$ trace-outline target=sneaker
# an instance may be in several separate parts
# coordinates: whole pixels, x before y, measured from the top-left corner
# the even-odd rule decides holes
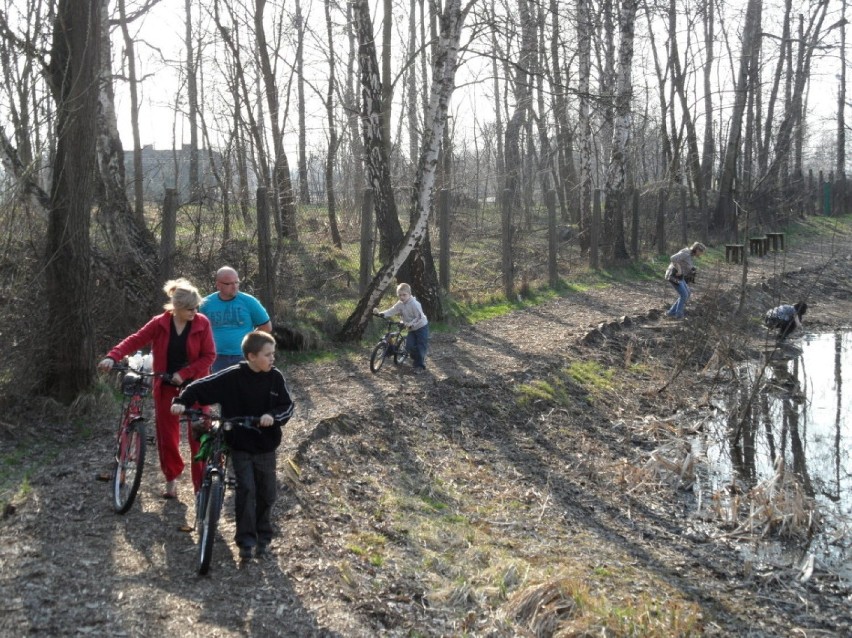
[[[162,498],[167,499],[173,499],[177,498],[177,492],[176,483],[173,479],[172,481],[166,481],[165,488],[162,494]]]
[[[240,546],[239,553],[240,559],[244,561],[252,559],[252,546]]]
[[[269,548],[268,544],[261,543],[256,546],[255,551],[255,558],[261,558],[267,556],[269,552]]]

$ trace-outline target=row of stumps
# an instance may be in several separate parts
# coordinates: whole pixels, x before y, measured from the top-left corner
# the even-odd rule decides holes
[[[776,252],[785,250],[784,239],[784,233],[780,233],[772,232],[760,237],[753,237],[748,239],[749,251],[750,256],[761,257],[767,255],[770,251]],[[745,246],[742,244],[727,244],[725,247],[726,262],[730,263],[739,264],[743,263]]]

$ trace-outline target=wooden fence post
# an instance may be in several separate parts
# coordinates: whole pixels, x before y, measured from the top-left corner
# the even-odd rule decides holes
[[[442,188],[439,193],[439,284],[445,293],[449,293],[450,283],[450,239],[449,235],[450,219],[450,195],[448,189]]]
[[[173,257],[175,249],[176,239],[176,215],[178,199],[177,189],[172,188],[165,189],[165,195],[163,207],[160,248],[161,282],[165,282],[171,279],[173,270]]]
[[[640,217],[639,213],[640,201],[640,197],[638,189],[634,188],[632,190],[632,217],[631,240],[631,252],[634,259],[639,259],[640,255],[639,236],[639,229]]]
[[[557,258],[557,246],[556,203],[556,192],[553,190],[548,190],[545,194],[545,201],[548,213],[548,272],[549,284],[551,288],[556,288],[559,282]]]
[[[259,187],[256,192],[257,227],[258,235],[258,255],[259,277],[258,298],[266,309],[270,317],[270,321],[274,323],[275,315],[276,283],[272,255],[272,245],[270,229],[270,209],[266,187]]]
[[[593,204],[591,224],[590,250],[589,251],[590,263],[589,261],[590,268],[597,270],[599,267],[599,248],[600,234],[601,212],[601,189],[595,189],[593,196]]]
[[[501,224],[502,264],[502,275],[504,294],[507,300],[512,300],[514,296],[514,279],[512,245],[512,202],[514,195],[514,191],[510,189],[504,189],[502,192],[501,207]]]
[[[373,261],[373,190],[369,188],[363,190],[363,197],[361,211],[360,258],[359,271],[359,294],[363,295],[367,288],[372,278]]]

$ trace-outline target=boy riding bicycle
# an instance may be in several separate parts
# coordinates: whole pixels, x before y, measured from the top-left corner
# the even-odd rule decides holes
[[[188,407],[197,403],[203,405],[220,404],[222,418],[247,417],[260,417],[258,431],[238,427],[225,433],[225,439],[230,449],[236,480],[235,514],[236,522],[235,541],[239,547],[241,560],[251,559],[253,550],[258,558],[265,554],[274,534],[271,519],[271,510],[277,496],[276,463],[276,451],[282,439],[282,427],[292,416],[294,407],[283,375],[274,365],[276,341],[271,334],[255,330],[244,337],[242,347],[245,361],[190,384],[173,402],[171,410],[173,414],[181,414]]]

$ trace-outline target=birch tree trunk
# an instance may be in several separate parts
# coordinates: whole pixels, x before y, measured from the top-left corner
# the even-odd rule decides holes
[[[361,337],[369,321],[371,311],[376,307],[385,291],[412,251],[416,249],[423,240],[428,229],[429,214],[433,208],[434,188],[440,148],[447,117],[449,101],[453,93],[461,30],[465,15],[460,6],[460,0],[447,0],[441,20],[441,30],[436,42],[429,107],[426,120],[427,127],[420,153],[412,203],[414,220],[403,241],[388,263],[383,266],[373,279],[352,315],[346,321],[337,338],[343,340],[356,340]],[[356,13],[366,10],[366,1],[364,7]]]
[[[391,181],[388,147],[385,141],[389,132],[385,127],[384,112],[382,102],[383,89],[379,70],[368,0],[355,0],[352,4],[354,21],[359,44],[358,54],[362,97],[362,122],[366,161],[365,166],[367,187],[373,189],[376,222],[380,235],[379,257],[383,263],[388,263],[403,239],[403,232],[400,223]]]
[[[611,263],[629,260],[625,241],[623,209],[624,211],[628,163],[628,149],[631,139],[632,117],[632,69],[635,16],[639,0],[623,0],[619,19],[620,27],[619,59],[616,80],[612,145],[605,189],[606,194],[603,251],[604,261]]]

